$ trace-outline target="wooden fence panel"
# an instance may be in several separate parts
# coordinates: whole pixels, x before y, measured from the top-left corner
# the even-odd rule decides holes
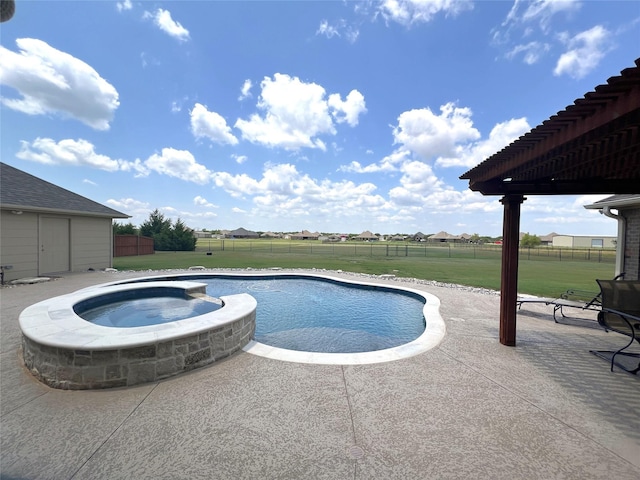
[[[154,243],[153,239],[154,238],[134,235],[114,235],[114,257],[131,256],[154,254]]]

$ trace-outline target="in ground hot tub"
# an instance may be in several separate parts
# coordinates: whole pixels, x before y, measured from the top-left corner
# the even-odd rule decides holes
[[[251,339],[255,331],[255,317],[257,302],[248,294],[228,295],[215,300],[205,295],[206,284],[188,281],[159,281],[134,284],[99,286],[43,301],[29,307],[20,314],[19,321],[23,336],[23,357],[26,366],[39,380],[55,388],[70,389],[87,389],[126,386],[155,381],[210,364],[228,356],[244,347]],[[92,323],[79,316],[91,311],[114,303],[157,298],[184,299],[177,308],[181,313],[174,320],[164,312],[153,314],[163,323],[135,325],[109,326]],[[202,314],[202,302],[211,302],[211,308],[205,308]],[[191,299],[199,304],[198,308],[189,303]]]

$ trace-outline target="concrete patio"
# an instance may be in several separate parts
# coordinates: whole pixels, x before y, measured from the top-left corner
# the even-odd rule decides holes
[[[210,366],[160,382],[129,388],[93,391],[64,391],[51,389],[33,379],[21,364],[18,316],[24,308],[39,301],[99,283],[151,274],[147,272],[90,273],[70,274],[49,282],[0,289],[0,348],[1,452],[0,475],[2,479],[355,479],[640,479],[640,379],[617,369],[612,373],[605,361],[589,353],[589,349],[620,348],[628,338],[595,328],[592,312],[575,311],[583,320],[568,320],[565,325],[553,323],[551,306],[528,305],[518,312],[517,348],[503,346],[498,342],[498,295],[429,284],[410,284],[439,297],[447,334],[439,346],[418,356],[387,363],[353,366],[300,364],[273,360],[241,352]]]

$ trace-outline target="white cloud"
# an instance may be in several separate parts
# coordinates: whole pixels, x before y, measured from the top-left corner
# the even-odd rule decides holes
[[[351,43],[354,43],[357,39],[359,35],[359,31],[355,26],[347,24],[347,22],[343,19],[339,19],[333,26],[326,20],[322,20],[316,32],[316,35],[323,35],[330,39],[334,37],[343,37]]]
[[[358,90],[352,90],[347,96],[344,102],[341,100],[341,96],[338,94],[333,94],[329,95],[328,102],[329,107],[333,109],[332,114],[338,123],[347,122],[352,127],[357,126],[359,115],[367,112],[364,97]]]
[[[231,132],[231,128],[227,125],[225,119],[217,113],[208,111],[207,108],[199,103],[196,103],[190,113],[191,131],[196,138],[200,138],[205,137],[218,144],[227,144],[236,145],[239,141]]]
[[[218,208],[217,206],[211,203],[203,197],[201,196],[196,196],[193,200],[194,205],[211,208]]]
[[[506,58],[511,59],[521,54],[523,55],[523,60],[526,64],[531,65],[537,63],[543,55],[550,50],[550,44],[537,41],[533,41],[526,44],[517,45],[505,54]]]
[[[590,29],[582,32],[566,40],[568,50],[560,56],[554,70],[554,75],[559,76],[565,74],[575,79],[581,79],[596,68],[599,63],[610,49],[610,43],[611,33],[602,26],[598,25]]]
[[[553,17],[560,13],[570,14],[580,9],[582,2],[581,0],[536,0],[527,4],[527,7],[521,17],[522,22],[538,21],[540,27],[543,31],[547,31]],[[520,2],[516,2],[515,6]]]
[[[105,80],[91,67],[83,61],[52,47],[40,40],[29,38],[16,39],[20,54],[0,46],[0,84],[16,89],[22,98],[8,98],[3,96],[0,100],[6,107],[31,115],[39,115],[55,113],[74,118],[97,130],[108,130],[115,111],[119,107],[118,93],[114,87]]]
[[[160,155],[154,154],[147,159],[144,163],[147,168],[158,173],[199,184],[206,184],[211,180],[212,174],[204,165],[197,163],[194,157],[189,151],[170,148],[163,148]]]
[[[50,165],[82,166],[96,168],[110,172],[123,171],[132,171],[138,176],[148,176],[151,171],[161,174],[200,184],[205,184],[211,181],[212,173],[205,166],[198,164],[193,156],[189,151],[170,148],[163,148],[161,154],[152,154],[145,162],[138,159],[132,161],[113,159],[105,155],[96,153],[94,145],[87,141],[82,139],[77,140],[67,139],[56,142],[49,138],[38,138],[30,144],[25,141],[21,141],[21,148],[15,157]]]
[[[264,117],[254,113],[248,120],[238,119],[234,126],[242,131],[242,137],[250,141],[272,147],[278,147],[294,151],[304,147],[326,150],[326,144],[318,136],[323,134],[334,135],[336,131],[330,112],[329,102],[325,98],[325,89],[314,83],[306,83],[297,78],[284,74],[276,73],[273,78],[265,77],[261,84],[262,91],[257,104],[258,108],[264,112]],[[334,114],[339,115],[341,120],[353,125],[357,124],[357,116],[363,112],[364,100],[358,92],[354,90],[347,97],[345,102],[333,100]]]
[[[97,183],[88,179],[83,179],[82,182],[83,183],[94,186],[97,186]]]
[[[503,56],[510,60],[522,55],[523,62],[529,65],[535,64],[552,49],[552,42],[539,39],[531,39],[535,36],[542,36],[548,38],[552,36],[552,21],[561,14],[569,18],[581,8],[582,2],[578,0],[537,0],[526,2],[522,0],[515,0],[511,9],[502,24],[492,30],[492,39],[495,45],[511,44],[510,50]],[[523,42],[524,38],[529,41]]]
[[[153,20],[155,25],[163,31],[174,38],[182,42],[189,40],[190,36],[189,31],[180,24],[180,23],[173,20],[170,11],[159,8],[153,13],[147,11],[144,13],[143,18],[149,18]]]
[[[248,159],[249,158],[245,155],[241,155],[233,154],[230,156],[237,162],[235,163],[241,164],[245,163]]]
[[[360,162],[354,161],[347,165],[340,166],[337,170],[342,172],[363,173],[392,172],[398,171],[400,165],[410,158],[411,152],[405,149],[399,149],[376,163],[370,164],[366,166],[362,166]]]
[[[122,2],[118,2],[117,1],[116,6],[119,12],[120,12],[127,10],[131,10],[133,7],[131,0],[125,0]]]
[[[150,203],[137,200],[130,198],[123,198],[118,200],[116,199],[110,199],[105,202],[106,203],[113,208],[130,214],[136,213],[140,213],[145,214],[150,212]]]
[[[239,101],[241,101],[252,96],[251,91],[250,91],[253,85],[250,79],[246,79],[243,84],[241,88],[241,93],[239,97],[238,98]]]
[[[400,144],[425,159],[436,157],[449,157],[455,155],[457,144],[474,140],[480,137],[478,130],[474,128],[471,118],[472,113],[469,108],[456,107],[453,103],[448,103],[440,107],[441,115],[436,115],[428,108],[419,109],[403,112],[398,118],[398,126],[393,129],[394,143]]]
[[[75,140],[71,139],[65,139],[57,142],[49,138],[38,138],[31,143],[22,140],[20,150],[16,153],[16,157],[25,160],[51,165],[82,166],[86,166],[112,172],[121,170],[125,171],[134,170],[139,171],[142,167],[139,163],[116,159],[95,152],[94,145],[87,141],[82,139]]]
[[[427,23],[432,20],[436,14],[442,13],[446,16],[455,16],[462,12],[473,9],[473,3],[469,0],[383,0],[378,7],[378,13],[388,22],[392,21],[400,24],[404,26],[410,26],[414,24]]]
[[[454,155],[450,156],[444,156],[437,159],[436,165],[446,167],[451,167],[462,166],[470,168],[483,161],[529,131],[531,129],[525,117],[514,119],[496,124],[491,131],[488,138],[484,139],[478,141],[456,146]]]

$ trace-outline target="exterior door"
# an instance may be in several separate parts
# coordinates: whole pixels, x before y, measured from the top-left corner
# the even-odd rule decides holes
[[[39,274],[43,274],[61,272],[66,272],[70,270],[70,238],[69,219],[48,217],[40,217],[39,246]]]

